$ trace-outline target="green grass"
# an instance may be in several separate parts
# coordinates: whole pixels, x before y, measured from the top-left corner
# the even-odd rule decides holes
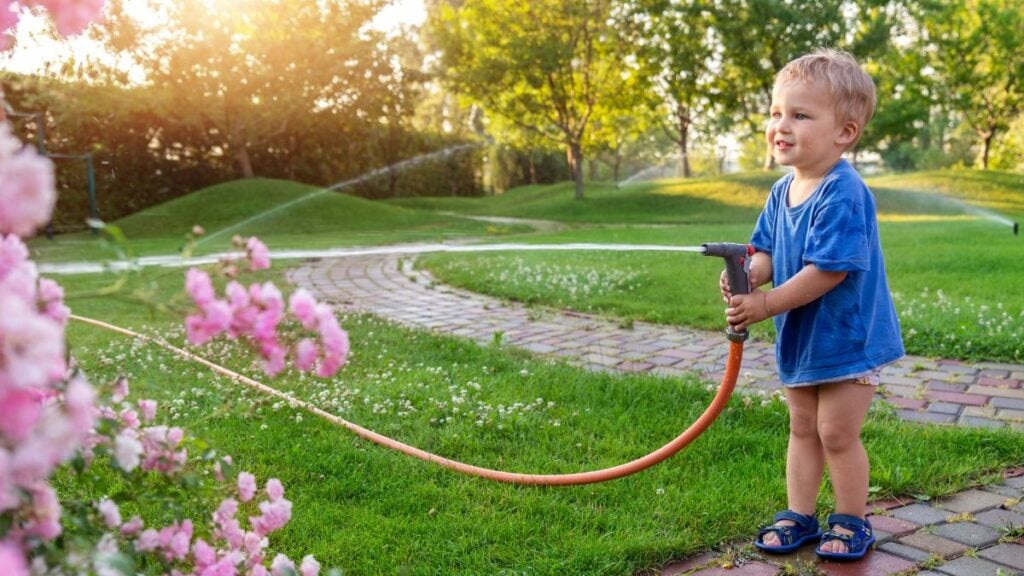
[[[280,477],[295,508],[292,523],[272,540],[272,549],[297,558],[312,552],[326,566],[339,566],[348,574],[632,574],[722,543],[746,539],[784,500],[785,407],[777,399],[734,399],[715,425],[683,453],[643,473],[604,484],[559,488],[518,487],[470,478],[377,447],[282,403],[256,395],[164,352],[82,324],[70,324],[70,347],[94,383],[104,382],[124,372],[132,381],[134,396],[159,399],[162,417],[200,437],[261,478]],[[702,381],[591,373],[559,364],[532,360],[525,354],[499,347],[479,347],[463,340],[400,328],[370,317],[354,316],[342,319],[354,342],[351,363],[329,382],[288,374],[270,383],[373,430],[459,460],[516,471],[560,473],[605,467],[633,459],[668,441],[692,421],[712,397]],[[872,483],[877,496],[896,493],[937,496],[996,478],[998,470],[1018,463],[1023,445],[1019,433],[905,424],[880,410],[872,413],[864,433],[873,464]],[[71,299],[75,313],[161,334],[176,342],[183,340],[181,321],[154,314],[132,298]],[[183,281],[181,271],[149,270],[132,275],[122,295],[146,294],[151,301],[170,302]],[[203,355],[261,379],[250,358],[227,342],[198,349]],[[69,295],[96,292],[112,279],[98,275],[61,278]],[[261,276],[281,283],[282,265]],[[829,509],[828,491],[822,494],[820,509]]]
[[[53,241],[38,237],[29,244],[35,259],[46,262],[79,260],[116,259],[118,248],[136,256],[177,253],[185,244],[185,239],[194,225],[201,225],[207,233],[197,243],[194,252],[199,254],[229,250],[232,235],[250,236],[257,235],[274,249],[310,249],[443,240],[528,230],[528,227],[496,227],[472,220],[397,207],[294,182],[257,179],[236,181],[217,185],[140,212],[114,222],[128,240],[125,244],[118,246],[99,240],[89,232],[60,236]]]

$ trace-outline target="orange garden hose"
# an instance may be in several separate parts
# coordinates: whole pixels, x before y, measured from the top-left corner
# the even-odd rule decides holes
[[[501,482],[534,485],[580,485],[612,480],[642,471],[676,454],[703,433],[722,412],[734,390],[741,364],[744,345],[742,339],[730,337],[729,353],[722,379],[716,394],[706,409],[690,426],[674,439],[657,450],[637,459],[617,466],[586,472],[562,474],[535,474],[517,473],[479,467],[442,457],[392,439],[347,421],[316,406],[223,367],[183,349],[136,332],[94,319],[73,315],[72,319],[136,338],[162,347],[184,358],[206,366],[215,372],[248,386],[262,393],[277,397],[318,417],[345,428],[365,439],[390,449],[463,473]]]

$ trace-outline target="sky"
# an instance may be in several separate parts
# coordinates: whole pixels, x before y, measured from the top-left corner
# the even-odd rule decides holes
[[[97,44],[82,38],[74,38],[58,41],[45,37],[44,32],[47,28],[46,17],[33,14],[23,15],[18,27],[17,44],[13,51],[6,53],[0,53],[0,66],[3,70],[29,74],[41,72],[47,63],[54,66],[71,58],[81,59],[98,52]],[[426,11],[423,0],[394,0],[383,9],[373,21],[374,27],[386,32],[397,32],[402,25],[422,24],[426,17]],[[132,5],[132,0],[127,0],[128,5]]]

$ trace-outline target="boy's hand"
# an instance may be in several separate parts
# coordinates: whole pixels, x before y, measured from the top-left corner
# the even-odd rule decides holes
[[[728,278],[727,271],[723,270],[720,276],[720,290],[723,297],[723,301],[728,303],[732,295],[731,289]]]
[[[739,332],[745,331],[749,326],[764,320],[771,316],[767,304],[767,292],[760,290],[755,290],[749,294],[743,295],[735,295],[728,298],[730,306],[725,312],[727,321],[732,328]]]

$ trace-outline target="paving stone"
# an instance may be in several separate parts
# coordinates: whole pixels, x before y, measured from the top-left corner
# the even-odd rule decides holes
[[[884,551],[918,563],[928,560],[931,556],[929,552],[916,548],[895,542],[888,542],[881,545],[880,549]]]
[[[926,383],[926,389],[931,390],[945,392],[953,392],[962,393],[969,387],[965,384],[957,384],[932,380]]]
[[[871,515],[869,519],[872,526],[876,532],[883,531],[893,536],[897,537],[912,533],[918,529],[919,525],[895,517],[879,515]]]
[[[1004,480],[1004,484],[1011,487],[1019,489],[1024,490],[1024,476],[1016,476],[1018,477],[1008,478]]]
[[[995,543],[1000,538],[1000,534],[996,529],[971,522],[957,522],[955,523],[938,526],[935,530],[935,534],[974,547],[979,547],[988,546]]]
[[[713,567],[702,569],[692,573],[692,576],[775,576],[779,571],[779,567],[760,561],[754,561],[730,568]]]
[[[902,409],[898,413],[903,420],[925,423],[938,423],[951,424],[955,422],[955,416]]]
[[[989,401],[990,397],[980,394],[936,391],[930,390],[924,393],[924,397],[931,400],[978,406],[986,405]]]
[[[853,562],[822,562],[817,565],[818,569],[823,571],[829,576],[887,576],[912,569],[916,563],[904,558],[877,549],[868,553],[863,559]]]
[[[1024,570],[1024,546],[1017,544],[1007,543],[988,548],[980,551],[978,555],[986,559],[1008,566],[1017,570]]]
[[[1009,499],[1021,497],[1021,491],[1004,485],[990,485],[983,488],[983,489],[990,492],[1001,495]]]
[[[952,512],[959,513],[967,512],[972,513],[1001,506],[1005,502],[1006,498],[980,490],[968,490],[956,494],[952,497],[943,499],[935,503],[935,506]]]
[[[965,426],[977,428],[982,428],[997,429],[1004,428],[1008,425],[1005,422],[988,418],[965,416],[960,419],[959,423]]]
[[[943,402],[932,402],[927,409],[928,411],[942,414],[959,415],[964,407],[962,404]]]
[[[1024,514],[1000,508],[989,510],[976,515],[975,520],[977,523],[997,529],[1008,527],[1024,527]]]
[[[716,555],[709,553],[702,553],[695,556],[668,565],[661,569],[660,576],[680,576],[685,574],[690,570],[707,565],[715,559]]]
[[[1006,568],[988,560],[981,558],[960,557],[948,563],[935,568],[936,571],[951,576],[1004,576],[1006,573]]]
[[[892,516],[921,526],[945,522],[949,515],[947,511],[941,510],[925,504],[916,503],[905,507],[890,510]]]
[[[991,405],[997,408],[1003,408],[1017,410],[1024,410],[1024,399],[998,397],[991,400]]]
[[[958,556],[967,551],[969,547],[963,544],[937,535],[924,532],[920,532],[900,538],[899,542],[940,556],[944,558],[950,558]]]

